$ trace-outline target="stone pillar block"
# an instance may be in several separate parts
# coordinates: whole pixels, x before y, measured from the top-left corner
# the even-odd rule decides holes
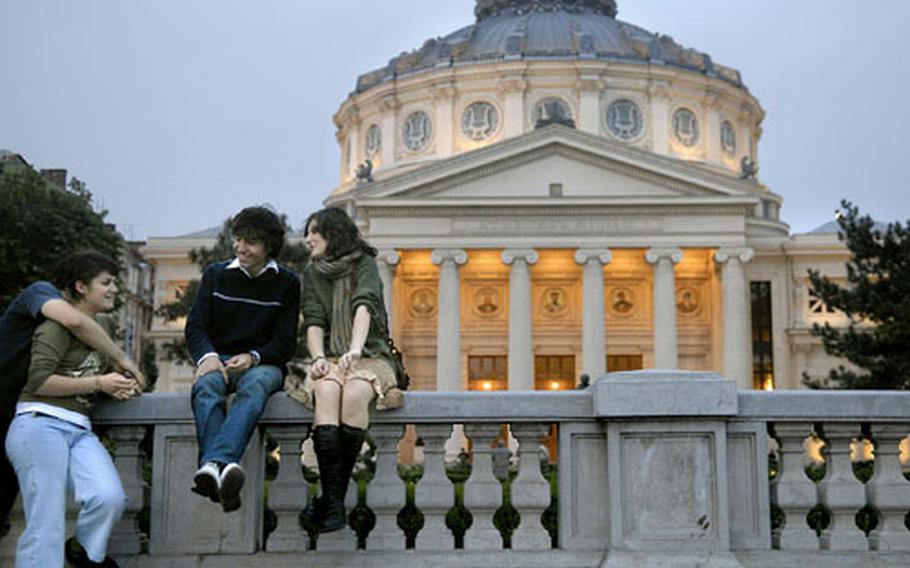
[[[803,463],[804,441],[812,431],[812,424],[804,422],[780,423],[774,424],[773,433],[779,444],[779,473],[771,485],[771,502],[781,508],[785,516],[784,525],[774,530],[772,534],[773,547],[783,550],[818,550],[819,542],[814,531],[808,526],[806,518],[808,513],[818,502],[816,485],[805,475]]]
[[[115,446],[114,462],[124,490],[128,499],[126,508],[121,519],[114,528],[109,541],[108,550],[111,555],[138,554],[141,550],[144,536],[138,529],[138,517],[144,505],[144,485],[142,477],[143,460],[140,451],[139,446],[146,434],[146,427],[113,427],[109,435]]]
[[[910,508],[910,484],[903,475],[899,458],[901,440],[910,433],[910,424],[903,424],[871,424],[871,433],[875,443],[875,469],[872,477],[865,487],[868,504],[880,512],[879,524],[869,535],[870,549],[880,551],[910,551],[910,533],[904,523],[904,518]]]
[[[868,542],[864,533],[856,526],[855,515],[866,503],[865,487],[853,474],[850,454],[852,440],[860,434],[859,424],[825,423],[820,434],[826,441],[825,452],[827,460],[826,474],[818,486],[819,502],[830,510],[831,518],[829,526],[821,532],[820,547],[824,550],[869,550]]]
[[[512,532],[511,545],[513,550],[551,549],[549,533],[542,525],[541,516],[550,503],[550,483],[542,476],[539,449],[550,428],[547,424],[513,424],[511,428],[512,434],[517,438],[519,445],[518,452],[520,468],[518,475],[511,483],[511,504],[518,512],[521,518],[519,526]]]
[[[193,476],[197,468],[198,450],[194,424],[165,424],[156,426],[154,440],[153,481],[151,499],[151,534],[149,546],[149,554],[249,554],[258,550],[262,531],[262,497],[264,470],[264,451],[258,431],[254,433],[246,449],[241,464],[246,474],[246,480],[241,493],[242,507],[236,512],[224,514],[219,505],[191,492]]]

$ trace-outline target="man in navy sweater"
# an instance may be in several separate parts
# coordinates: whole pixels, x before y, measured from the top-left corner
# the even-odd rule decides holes
[[[285,364],[293,355],[296,345],[300,295],[300,281],[296,274],[275,261],[285,241],[285,227],[275,213],[265,207],[247,207],[230,220],[236,259],[211,264],[205,269],[197,296],[188,317],[185,332],[187,346],[196,365],[192,398],[199,448],[199,468],[195,474],[193,491],[220,503],[225,513],[240,508],[240,493],[246,476],[239,463],[270,395],[281,388]],[[229,410],[225,411],[227,394],[237,392]]]

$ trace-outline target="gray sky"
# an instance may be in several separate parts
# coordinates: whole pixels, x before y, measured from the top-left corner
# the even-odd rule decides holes
[[[352,88],[357,75],[384,65],[390,58],[473,22],[474,0],[334,0],[327,2],[300,0],[3,0],[0,10],[0,147],[20,153],[37,168],[63,167],[84,181],[128,238],[177,235],[216,225],[244,205],[267,202],[286,213],[297,228],[338,182],[338,151],[331,117]],[[679,43],[709,53],[716,62],[737,68],[767,112],[760,148],[760,179],[785,199],[782,215],[795,232],[804,232],[830,220],[840,198],[847,197],[881,221],[910,218],[907,168],[910,163],[910,76],[905,29],[910,17],[910,2],[902,0],[619,0],[619,19],[671,36]]]

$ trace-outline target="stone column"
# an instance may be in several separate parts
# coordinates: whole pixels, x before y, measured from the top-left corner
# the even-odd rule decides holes
[[[453,125],[457,122],[453,120],[454,102],[454,98],[456,91],[455,86],[453,82],[447,82],[434,85],[431,90],[436,107],[436,116],[435,120],[436,134],[436,154],[440,157],[446,157],[452,154],[453,150]]]
[[[375,424],[370,427],[370,434],[376,445],[376,466],[375,475],[367,488],[366,505],[375,513],[376,523],[367,540],[367,550],[404,550],[406,546],[406,536],[397,525],[397,514],[406,504],[406,489],[398,474],[397,453],[397,446],[403,434],[404,426],[400,424]]]
[[[502,252],[502,262],[510,266],[509,285],[509,341],[508,364],[508,390],[534,390],[531,313],[532,313],[530,267],[538,261],[538,253],[532,249],[507,249]]]
[[[750,261],[755,253],[749,248],[722,248],[715,252],[715,261],[722,266],[724,373],[727,377],[736,380],[739,389],[753,389],[752,365],[751,320],[750,295],[746,283],[743,263]]]
[[[784,525],[772,531],[772,539],[774,548],[782,550],[819,550],[819,541],[815,532],[807,524],[807,513],[818,504],[816,485],[806,476],[803,463],[805,438],[812,432],[812,423],[806,422],[789,423],[783,422],[774,424],[772,435],[779,441],[779,473],[770,486],[771,502],[779,507],[785,515]]]
[[[579,113],[577,127],[582,131],[597,135],[600,135],[600,94],[605,86],[604,82],[598,73],[580,73],[576,86],[579,92]]]
[[[502,504],[502,483],[494,476],[492,460],[492,443],[500,435],[500,424],[466,424],[465,431],[473,443],[473,467],[469,478],[464,485],[463,504],[473,515],[473,523],[464,536],[464,550],[502,549],[502,538],[493,521],[494,515]]]
[[[400,256],[395,250],[381,250],[377,257],[377,263],[379,274],[383,287],[383,298],[386,311],[388,318],[388,325],[390,330],[392,330],[394,309],[393,300],[393,280],[395,269],[400,262]]]
[[[301,552],[307,550],[307,540],[298,520],[299,511],[307,505],[309,498],[309,485],[303,475],[301,465],[301,444],[308,434],[309,427],[303,424],[291,425],[282,424],[269,427],[269,432],[278,444],[280,458],[277,476],[269,485],[268,506],[276,515],[276,527],[269,537],[266,545],[268,552]]]
[[[674,265],[680,262],[682,258],[682,251],[674,248],[668,249],[653,248],[649,250],[645,256],[646,261],[654,266],[653,272],[654,352],[654,368],[661,369],[676,369],[678,365],[678,352],[677,337]]]
[[[431,262],[439,267],[437,329],[437,391],[461,391],[460,300],[460,290],[459,267],[467,262],[467,253],[461,249],[436,249],[431,254]]]
[[[855,514],[866,505],[866,493],[864,485],[854,475],[850,457],[852,440],[861,434],[859,424],[826,422],[819,433],[826,442],[826,475],[817,486],[819,503],[827,508],[830,513],[830,523],[820,534],[820,549],[825,550],[868,550],[869,546],[866,536],[855,524]]]
[[[720,164],[722,163],[721,125],[722,121],[721,116],[721,94],[717,91],[713,89],[709,89],[707,93],[707,103],[705,107],[705,133],[704,131],[706,154],[707,160],[713,163]]]
[[[508,76],[501,79],[499,87],[504,100],[503,132],[505,137],[512,137],[521,134],[524,128],[524,94],[527,88],[527,81],[523,79],[519,74],[515,76]]]
[[[381,119],[381,162],[380,167],[385,168],[392,167],[395,163],[395,148],[397,137],[397,112],[400,106],[397,98],[393,95],[388,95],[380,101]]]
[[[110,432],[110,437],[115,445],[114,462],[124,490],[128,498],[127,504],[121,519],[114,527],[111,534],[108,549],[113,554],[131,555],[140,553],[142,546],[143,536],[139,529],[139,516],[143,508],[144,500],[144,491],[142,475],[143,459],[140,445],[146,433],[146,428],[141,426],[113,427]]]
[[[649,87],[649,92],[651,99],[651,114],[650,121],[652,132],[652,143],[655,153],[665,155],[669,153],[669,124],[670,120],[669,111],[670,94],[669,93],[669,84],[664,81],[654,80]]]
[[[604,284],[603,265],[608,264],[612,258],[611,252],[606,249],[579,249],[575,255],[575,261],[583,266],[582,282],[583,290],[582,310],[583,320],[582,349],[582,372],[588,374],[594,381],[606,372],[606,356],[604,316],[605,312],[604,297]]]

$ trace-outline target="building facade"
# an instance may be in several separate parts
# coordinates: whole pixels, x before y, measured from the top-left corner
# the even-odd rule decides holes
[[[741,388],[799,388],[803,371],[824,374],[833,364],[809,332],[813,322],[838,320],[808,294],[806,271],[811,267],[842,278],[847,253],[832,231],[793,236],[780,217],[782,199],[757,177],[763,109],[735,69],[716,63],[706,54],[617,19],[616,1],[477,0],[474,23],[391,60],[388,65],[362,75],[334,117],[340,151],[339,183],[324,203],[347,209],[376,248],[394,334],[404,353],[415,388],[435,390],[570,389],[583,373],[595,378],[606,371],[651,368],[715,370],[736,379]],[[189,248],[208,245],[212,236],[150,239],[143,252],[157,268],[156,304],[169,300],[199,271],[185,256]],[[162,389],[188,390],[191,369],[162,363]],[[181,322],[155,322],[153,334],[162,341],[181,336]]]

